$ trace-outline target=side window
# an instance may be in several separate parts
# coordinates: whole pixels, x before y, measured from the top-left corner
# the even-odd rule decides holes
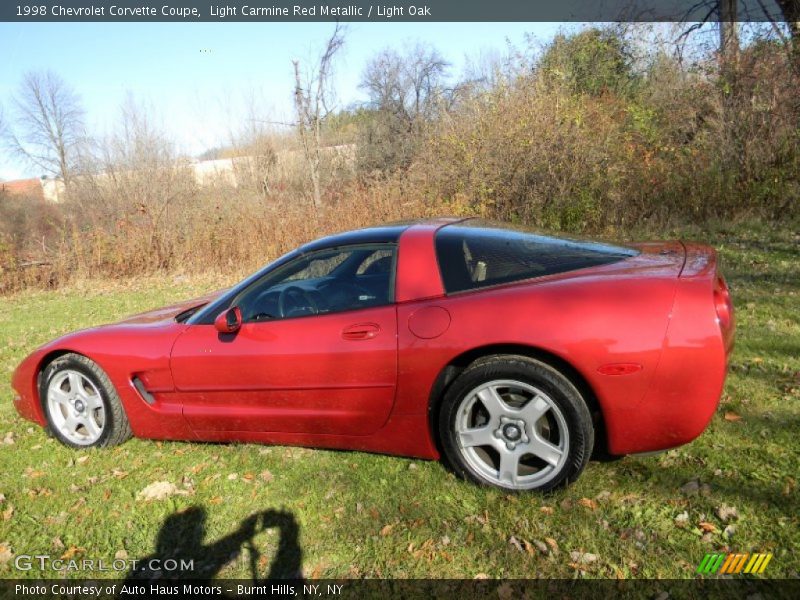
[[[394,271],[396,248],[393,244],[353,246],[324,250],[299,257],[256,282],[242,292],[232,303],[241,309],[244,322],[253,322],[325,314],[388,304],[393,301],[394,289]]]
[[[437,257],[444,286],[447,293],[451,293],[517,281],[599,265],[616,262],[636,254],[635,250],[592,242],[582,242],[519,231],[451,225],[437,231],[435,242]]]

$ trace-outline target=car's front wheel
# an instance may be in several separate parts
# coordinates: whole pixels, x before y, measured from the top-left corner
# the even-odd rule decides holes
[[[131,429],[120,400],[107,375],[95,362],[84,356],[71,353],[58,357],[44,369],[42,390],[44,406],[49,429],[57,439],[67,446],[78,448],[111,446],[119,444],[131,437]]]
[[[531,490],[546,491],[575,480],[585,467],[592,452],[594,437],[591,415],[579,391],[565,376],[551,366],[528,357],[503,355],[483,358],[470,365],[448,389],[440,409],[439,432],[446,460],[457,474],[479,483],[516,491]]]

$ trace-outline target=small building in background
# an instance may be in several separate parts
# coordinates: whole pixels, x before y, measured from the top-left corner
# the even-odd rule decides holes
[[[28,179],[24,179],[8,181],[0,181],[0,193],[4,193],[10,197],[27,198],[34,200],[43,200],[47,199],[43,185],[44,181],[37,178],[32,178]]]

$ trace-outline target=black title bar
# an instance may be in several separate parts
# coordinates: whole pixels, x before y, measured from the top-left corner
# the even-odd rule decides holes
[[[331,21],[380,22],[400,21],[415,22],[598,22],[608,21],[645,22],[672,21],[689,22],[720,21],[719,0],[433,0],[372,2],[361,0],[347,2],[260,0],[205,1],[171,0],[53,0],[44,1],[3,0],[0,4],[0,21],[15,22],[170,22],[298,22]],[[776,0],[739,0],[734,20],[761,22],[784,20]]]

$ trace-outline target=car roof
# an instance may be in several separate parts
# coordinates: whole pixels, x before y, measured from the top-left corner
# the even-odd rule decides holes
[[[423,221],[419,220],[411,220],[392,223],[386,225],[370,227],[338,233],[314,240],[297,249],[303,253],[341,246],[359,244],[397,243],[402,233],[410,227]]]
[[[415,226],[433,226],[440,227],[444,225],[459,222],[470,219],[456,218],[427,218],[393,222],[388,224],[347,231],[320,238],[303,245],[296,250],[300,253],[304,253],[342,246],[358,244],[368,244],[397,243],[404,232],[408,229]]]

